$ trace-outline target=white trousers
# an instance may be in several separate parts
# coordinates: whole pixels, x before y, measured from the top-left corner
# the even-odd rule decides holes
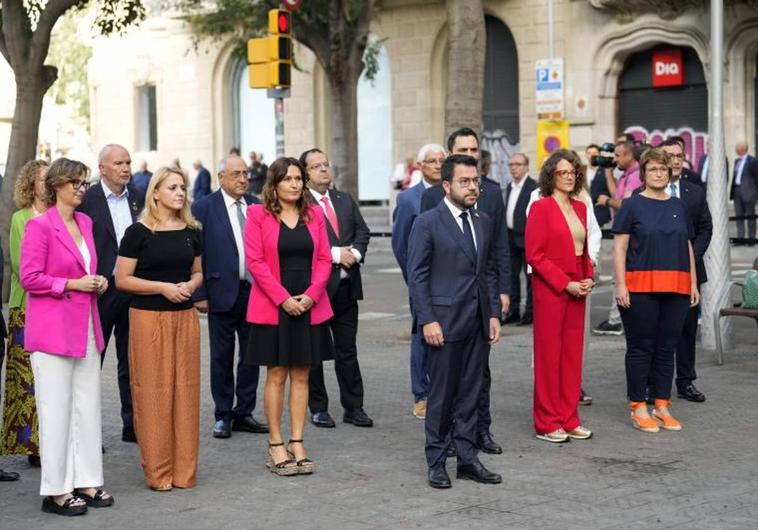
[[[35,381],[36,404],[38,413],[41,466],[40,495],[63,495],[77,488],[98,488],[103,485],[101,417],[100,356],[95,344],[91,322],[88,337],[87,353],[85,358],[74,358],[41,352],[33,352],[31,360]]]

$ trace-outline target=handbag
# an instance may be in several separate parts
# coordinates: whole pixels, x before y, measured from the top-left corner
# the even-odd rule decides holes
[[[758,309],[758,270],[749,270],[745,276],[745,281],[743,291],[743,308]]]

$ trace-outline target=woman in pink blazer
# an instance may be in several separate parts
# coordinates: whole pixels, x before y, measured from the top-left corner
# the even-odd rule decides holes
[[[38,412],[41,465],[40,494],[44,496],[42,511],[64,515],[85,514],[88,506],[97,508],[111,506],[115,499],[103,489],[100,393],[100,353],[104,348],[96,297],[107,289],[107,279],[95,274],[97,266],[91,218],[75,211],[88,187],[89,169],[80,162],[60,158],[51,165],[45,178],[45,196],[50,209],[27,223],[21,249],[20,281],[27,294],[27,308],[24,349],[32,353],[32,365],[35,381],[35,395]]]
[[[593,433],[581,424],[577,409],[580,396],[584,332],[585,302],[594,285],[592,264],[588,254],[587,235],[587,208],[583,201],[574,198],[583,190],[584,178],[579,157],[572,150],[558,150],[545,161],[539,177],[539,188],[543,198],[532,205],[527,219],[525,237],[526,260],[533,270],[532,278],[534,317],[534,393],[533,416],[537,438],[554,443],[566,442],[570,439],[589,439]]]
[[[311,474],[314,470],[314,462],[308,458],[303,442],[303,433],[308,397],[308,378],[310,365],[334,358],[331,336],[325,323],[333,314],[325,289],[331,273],[331,253],[322,210],[311,205],[304,181],[305,171],[295,158],[280,158],[270,165],[263,191],[263,204],[248,207],[244,235],[246,266],[254,279],[246,318],[251,324],[246,363],[267,367],[264,403],[270,433],[266,465],[277,475]],[[289,405],[291,424],[289,444],[284,446],[281,428],[285,384],[288,376],[290,380]]]

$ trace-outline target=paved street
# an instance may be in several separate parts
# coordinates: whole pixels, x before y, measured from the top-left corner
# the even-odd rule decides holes
[[[504,339],[492,351],[494,435],[506,451],[500,456],[482,455],[483,463],[505,477],[502,485],[490,486],[455,480],[452,460],[453,488],[442,492],[427,487],[423,451],[423,423],[411,416],[412,400],[409,392],[407,295],[385,240],[370,250],[364,276],[367,299],[362,305],[359,349],[366,390],[366,410],[377,422],[373,429],[360,429],[340,422],[334,431],[307,427],[305,441],[320,469],[311,477],[275,478],[263,465],[267,436],[235,432],[230,440],[212,439],[212,403],[208,386],[207,333],[203,319],[203,379],[200,465],[197,488],[158,494],[145,488],[136,445],[121,443],[114,356],[110,351],[103,372],[103,419],[106,485],[118,500],[114,507],[69,520],[40,512],[39,473],[18,457],[1,458],[0,466],[23,473],[21,482],[0,484],[0,529],[43,528],[290,528],[665,528],[758,528],[758,451],[755,439],[758,422],[758,331],[753,321],[735,321],[739,351],[727,353],[725,366],[716,366],[713,352],[699,351],[698,387],[708,395],[706,404],[694,404],[674,399],[674,413],[685,425],[681,433],[642,434],[632,428],[626,411],[623,337],[593,337],[585,364],[585,385],[596,403],[580,411],[586,425],[596,431],[593,440],[551,445],[534,439],[531,417],[531,328],[506,327]],[[602,320],[610,302],[610,287],[604,286],[593,294],[593,323]],[[342,419],[335,379],[330,366],[326,370],[334,418]],[[744,273],[756,250],[743,248],[734,252],[735,267]]]

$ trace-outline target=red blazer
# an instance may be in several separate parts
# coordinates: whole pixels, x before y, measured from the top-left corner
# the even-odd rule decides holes
[[[562,293],[571,280],[569,275],[576,272],[577,263],[572,235],[564,216],[557,202],[550,196],[533,203],[526,223],[525,242],[526,259],[535,274],[548,284],[557,293]],[[586,206],[582,201],[571,199],[571,203],[583,226],[587,231]],[[585,277],[593,277],[593,268],[588,252],[587,238],[585,237],[583,260],[584,264]]]
[[[262,204],[248,206],[244,235],[244,242],[246,266],[254,279],[247,310],[247,321],[252,323],[274,325],[279,323],[279,306],[290,296],[303,293],[289,293],[281,283],[278,247],[280,228],[280,221],[268,212]],[[309,211],[312,220],[306,224],[314,244],[311,277],[311,283],[305,292],[315,302],[311,310],[311,324],[320,324],[330,319],[333,314],[325,289],[331,274],[332,264],[331,251],[323,213],[321,207],[311,207]]]
[[[20,268],[20,283],[27,293],[27,303],[24,336],[24,350],[31,352],[38,351],[46,353],[78,358],[86,357],[89,323],[92,319],[95,340],[98,351],[103,351],[105,347],[100,321],[97,302],[97,294],[65,290],[68,279],[77,279],[87,274],[96,274],[98,262],[94,243],[91,218],[82,213],[74,212],[75,220],[89,251],[91,259],[89,270],[85,269],[84,259],[54,205],[44,214],[28,221],[22,241]]]

